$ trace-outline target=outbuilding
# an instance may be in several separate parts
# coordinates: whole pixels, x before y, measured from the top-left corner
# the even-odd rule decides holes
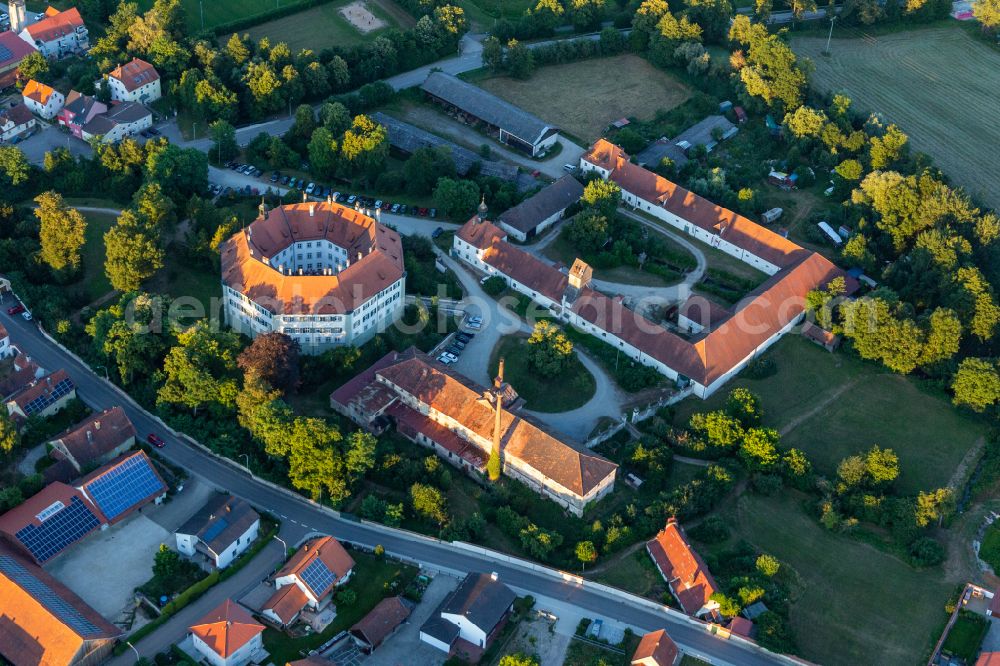
[[[584,190],[583,186],[572,175],[566,175],[497,217],[499,225],[511,236],[523,242],[541,233],[562,218],[567,208],[580,200]]]

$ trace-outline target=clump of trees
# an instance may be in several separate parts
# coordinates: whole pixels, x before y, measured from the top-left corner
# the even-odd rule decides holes
[[[543,319],[536,323],[532,332],[527,341],[527,353],[530,367],[541,376],[547,378],[555,377],[565,370],[568,364],[573,358],[573,344],[559,328],[548,320]]]

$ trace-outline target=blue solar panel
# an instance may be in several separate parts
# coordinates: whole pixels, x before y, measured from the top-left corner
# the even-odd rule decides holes
[[[210,542],[215,538],[229,525],[225,518],[220,517],[214,524],[209,527],[201,537],[201,540],[205,542]]]
[[[336,577],[322,561],[317,557],[301,574],[303,580],[317,595],[321,595],[335,582]]]
[[[16,532],[16,537],[39,562],[44,562],[100,525],[100,521],[86,505],[77,497],[73,497],[68,507],[48,518],[38,526],[30,524]]]
[[[13,55],[9,48],[4,45],[0,44],[0,62],[4,62],[8,60],[12,59]]]
[[[75,387],[72,381],[69,378],[58,381],[52,389],[35,398],[25,405],[24,410],[25,414],[29,416],[42,411],[55,402],[72,392]]]
[[[134,455],[86,485],[86,490],[95,503],[109,520],[115,519],[143,500],[167,490],[155,473],[147,459],[142,455]]]
[[[78,609],[61,597],[46,584],[31,573],[23,566],[13,558],[9,556],[0,556],[0,572],[13,581],[64,623],[70,627],[80,635],[84,637],[102,633],[98,627],[84,616]]]

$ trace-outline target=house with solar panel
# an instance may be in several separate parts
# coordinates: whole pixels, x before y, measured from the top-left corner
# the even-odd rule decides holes
[[[185,555],[193,558],[204,556],[216,569],[222,569],[228,566],[257,539],[260,522],[260,516],[249,503],[230,495],[216,494],[198,511],[187,520],[175,533],[177,550]]]
[[[45,417],[50,416],[61,410],[67,403],[76,398],[76,389],[75,384],[64,369],[60,369],[48,375],[34,380],[28,385],[8,398],[6,404],[8,415],[16,421],[23,421],[32,416]]]
[[[260,611],[264,617],[283,627],[289,626],[299,619],[308,621],[327,611],[332,611],[330,604],[334,591],[347,582],[353,573],[354,561],[339,542],[330,536],[313,539],[302,545],[273,579],[276,590]],[[327,619],[332,621],[336,611],[327,614]]]
[[[125,455],[89,474],[76,483],[77,488],[96,506],[109,524],[117,523],[135,511],[151,502],[160,503],[166,495],[167,486],[154,467],[152,462],[144,451],[137,451]]]
[[[64,483],[57,482],[50,484],[18,506],[0,516],[0,539],[13,549],[21,553],[39,565],[43,564],[67,548],[101,527],[106,522],[101,514],[88,498],[79,489]]]
[[[96,666],[111,656],[114,644],[123,633],[119,628],[109,623],[79,597],[39,567],[0,547],[0,651],[0,662],[23,666],[51,665],[56,666]]]

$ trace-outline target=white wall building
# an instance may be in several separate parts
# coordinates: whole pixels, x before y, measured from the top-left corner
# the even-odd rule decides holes
[[[444,652],[450,652],[458,639],[462,639],[481,649],[486,649],[505,624],[517,595],[507,586],[499,581],[496,576],[482,573],[470,573],[446,599],[435,613],[420,627],[420,640]]]
[[[107,74],[106,83],[109,88],[112,100],[122,102],[128,102],[149,103],[161,98],[161,84],[160,77],[156,69],[150,63],[134,57],[130,62],[119,66]]]
[[[153,116],[151,111],[143,105],[135,102],[122,102],[113,106],[105,112],[95,116],[81,128],[81,137],[85,140],[89,140],[100,136],[102,143],[116,143],[128,137],[135,136],[153,125]]]
[[[62,94],[51,87],[33,80],[29,80],[22,91],[22,98],[25,105],[34,113],[46,120],[52,119],[63,107],[65,98]]]
[[[360,345],[395,322],[403,313],[405,290],[405,273],[400,235],[358,211],[330,202],[286,205],[262,213],[252,224],[229,239],[222,247],[222,280],[227,324],[252,337],[265,332],[280,331],[298,341],[304,353],[318,353],[339,345]]]
[[[12,20],[12,30],[16,30],[21,39],[37,48],[46,58],[57,59],[71,54],[85,51],[90,48],[88,31],[78,10],[74,6],[62,12],[50,6],[46,9],[43,19],[18,30]],[[21,6],[23,12],[23,2]]]
[[[264,626],[256,622],[249,613],[229,598],[218,607],[202,618],[198,624],[191,626],[189,630],[193,648],[199,657],[213,666],[241,666],[265,656],[262,638]]]
[[[257,539],[260,521],[259,514],[246,502],[233,496],[217,494],[177,530],[175,538],[178,551],[190,557],[203,555],[218,569],[225,569]]]

